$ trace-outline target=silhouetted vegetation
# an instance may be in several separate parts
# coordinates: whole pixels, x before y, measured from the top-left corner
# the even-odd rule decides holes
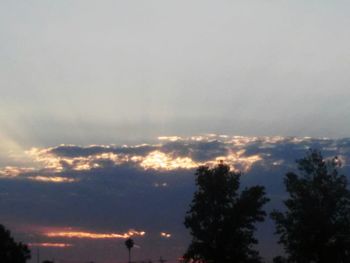
[[[273,259],[273,263],[287,263],[288,261],[285,257],[279,256],[278,256]]]
[[[249,262],[261,262],[258,252],[251,247],[258,242],[254,237],[255,223],[263,221],[266,214],[262,207],[269,200],[265,196],[264,186],[256,186],[244,189],[241,193],[238,192],[240,185],[240,173],[230,171],[230,167],[224,164],[220,164],[212,169],[205,166],[199,167],[196,172],[196,183],[197,189],[195,193],[184,223],[187,229],[189,227],[192,237],[192,241],[184,257],[186,261],[219,263],[238,262],[242,263]]]
[[[350,193],[347,188],[348,182],[346,177],[338,172],[341,161],[336,157],[328,161],[326,161],[319,151],[314,150],[309,152],[305,158],[297,161],[299,174],[293,173],[288,173],[285,178],[285,183],[286,189],[289,194],[289,198],[284,201],[287,211],[285,212],[274,211],[271,215],[275,221],[277,226],[276,233],[280,236],[279,241],[284,247],[286,252],[286,259],[279,257],[274,260],[275,263],[285,262],[296,263],[346,263],[350,262]]]
[[[128,250],[129,256],[129,263],[131,262],[131,248],[133,248],[134,244],[134,243],[133,239],[129,238],[125,241],[125,244]]]
[[[3,263],[25,263],[31,257],[30,255],[30,251],[27,246],[23,244],[20,241],[19,243],[15,242],[15,241],[11,235],[10,231],[6,229],[3,225],[0,225],[0,262]]]

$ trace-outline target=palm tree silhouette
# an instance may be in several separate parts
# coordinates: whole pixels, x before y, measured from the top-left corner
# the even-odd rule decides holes
[[[134,245],[134,241],[130,238],[128,238],[125,242],[125,244],[128,250],[129,254],[129,263],[131,263],[131,249]]]

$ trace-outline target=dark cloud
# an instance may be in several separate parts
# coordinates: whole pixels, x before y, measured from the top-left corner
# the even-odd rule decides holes
[[[174,259],[182,253],[188,241],[188,234],[182,223],[194,190],[194,168],[172,167],[172,162],[178,158],[190,158],[195,164],[214,160],[218,157],[228,156],[227,161],[238,165],[250,156],[259,156],[250,165],[242,177],[242,186],[260,184],[266,187],[271,200],[267,207],[268,210],[281,206],[281,202],[285,195],[282,177],[288,171],[296,169],[295,160],[303,157],[309,147],[322,150],[326,157],[339,155],[344,163],[343,171],[349,174],[350,146],[350,139],[337,140],[301,138],[254,138],[250,137],[234,138],[209,137],[201,140],[185,139],[174,141],[165,141],[161,144],[132,147],[106,146],[60,146],[50,149],[41,149],[40,158],[50,158],[44,161],[32,160],[43,166],[39,169],[29,170],[12,167],[8,173],[2,172],[0,183],[0,221],[8,224],[23,241],[35,243],[39,241],[66,241],[61,239],[49,239],[32,230],[31,226],[60,227],[68,227],[102,233],[122,233],[131,229],[146,230],[146,237],[136,239],[141,248],[135,254],[140,258],[158,257],[161,252],[170,259]],[[124,248],[121,241],[109,241],[69,240],[75,244],[70,255],[67,251],[61,254],[68,258],[74,258],[74,253],[85,253],[83,258],[94,259],[95,254],[88,250],[98,246],[97,254],[106,262],[116,255],[108,251],[110,246],[115,246],[116,253],[123,255]],[[273,236],[273,224],[269,221],[259,226],[258,236],[261,242],[260,248],[264,256],[270,256],[271,248],[278,249]],[[141,164],[154,151],[164,153],[170,166],[164,168],[158,166],[145,168]],[[55,178],[68,178],[76,180],[60,182],[30,179],[36,176]],[[58,255],[58,249],[46,248],[42,253],[48,255]],[[171,233],[171,238],[166,239],[160,236],[161,232]],[[238,152],[242,152],[236,159],[230,156]],[[107,154],[106,158],[94,159],[102,154]],[[129,159],[136,156],[143,159],[135,161]],[[165,156],[159,155],[154,161]],[[80,167],[85,162],[90,165]]]
[[[123,154],[145,155],[150,152],[159,148],[160,147],[149,145],[143,145],[131,147],[124,146],[126,147],[110,146],[93,146],[83,147],[71,145],[70,146],[62,145],[64,146],[59,146],[51,149],[50,152],[58,156],[67,157],[84,157],[106,153]]]

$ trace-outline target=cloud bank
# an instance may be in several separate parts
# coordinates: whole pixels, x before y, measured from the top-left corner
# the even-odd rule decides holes
[[[265,186],[272,201],[267,207],[268,210],[280,206],[285,194],[282,182],[283,175],[288,171],[296,169],[295,160],[303,157],[309,148],[321,149],[326,157],[337,156],[342,161],[344,173],[349,172],[350,150],[350,139],[342,139],[282,137],[255,137],[231,136],[211,134],[191,137],[163,136],[158,138],[158,142],[135,145],[92,145],[88,146],[62,145],[46,148],[32,148],[25,151],[27,158],[23,165],[0,167],[0,221],[12,228],[20,239],[35,246],[41,247],[43,255],[80,260],[95,260],[99,262],[111,262],[119,257],[123,261],[125,250],[122,240],[128,237],[134,237],[138,246],[135,252],[135,257],[140,259],[157,258],[161,255],[173,260],[182,255],[189,240],[188,234],[182,223],[194,190],[194,170],[200,165],[215,165],[222,161],[228,164],[235,170],[243,172],[242,186],[260,184]],[[273,236],[273,226],[269,220],[259,228],[260,249],[265,257],[272,257],[272,250],[279,249]]]

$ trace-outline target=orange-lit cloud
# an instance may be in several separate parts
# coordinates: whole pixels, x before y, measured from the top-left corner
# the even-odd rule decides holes
[[[170,233],[164,232],[162,232],[160,233],[161,237],[166,238],[170,238],[172,235]]]
[[[41,176],[37,175],[39,176],[28,176],[27,178],[30,180],[42,182],[55,183],[71,183],[76,182],[79,180],[72,178],[65,177],[53,176]]]
[[[169,141],[173,142],[181,140],[182,140],[184,139],[178,136],[161,136],[157,138],[159,139],[157,140],[164,141]]]
[[[259,155],[254,155],[246,156],[245,154],[245,150],[241,150],[236,152],[231,151],[229,155],[216,157],[214,161],[210,161],[205,163],[205,165],[207,165],[211,166],[215,165],[219,162],[222,161],[227,164],[230,165],[233,170],[237,170],[241,171],[246,172],[257,162],[261,161],[262,157]]]
[[[33,158],[33,160],[42,166],[41,168],[49,171],[58,173],[64,171],[65,168],[68,168],[72,170],[81,171],[90,170],[95,168],[99,168],[99,162],[109,160],[107,161],[112,161],[115,165],[128,161],[128,158],[125,156],[112,153],[105,153],[92,155],[85,157],[63,157],[53,154],[52,152],[54,148],[41,149],[33,148],[26,153]]]
[[[140,166],[145,169],[164,170],[186,169],[192,169],[198,167],[199,163],[194,162],[191,158],[187,157],[172,157],[171,155],[158,151],[154,151],[150,153],[140,162]]]
[[[45,236],[54,238],[69,238],[90,239],[126,239],[134,236],[138,236],[142,237],[147,233],[143,231],[139,231],[131,230],[129,231],[121,234],[115,233],[95,233],[91,232],[75,231],[57,231],[44,233]]]
[[[258,162],[263,161],[271,154],[263,150],[273,148],[280,143],[291,143],[296,144],[310,141],[309,137],[300,138],[275,136],[276,137],[261,137],[233,136],[210,134],[203,135],[187,137],[173,136],[164,136],[158,137],[160,144],[144,144],[132,146],[123,145],[122,147],[98,145],[83,147],[71,145],[62,145],[50,148],[33,148],[26,152],[28,158],[32,160],[32,167],[26,162],[27,167],[19,167],[9,166],[4,168],[0,168],[0,178],[13,178],[31,180],[40,182],[55,183],[71,183],[78,182],[79,179],[66,176],[70,171],[90,171],[96,169],[103,169],[106,165],[111,166],[117,166],[126,164],[146,170],[167,171],[182,169],[192,170],[202,165],[212,166],[216,165],[221,161],[231,166],[233,170],[247,172]],[[257,150],[255,154],[248,154],[245,150],[248,145],[255,146]],[[217,143],[219,148],[206,148],[207,143]],[[66,154],[60,155],[60,147],[63,147]],[[199,158],[198,156],[207,156],[211,157],[207,159]],[[278,160],[273,160],[273,165],[278,165]],[[91,147],[96,148],[90,152]]]
[[[245,172],[249,170],[255,163],[262,160],[262,156],[256,155],[246,156],[244,149],[236,152],[231,151],[227,156],[220,156],[215,158],[215,159],[204,162],[194,162],[191,158],[187,157],[174,157],[170,154],[167,154],[159,151],[155,151],[144,157],[140,163],[140,166],[147,170],[147,169],[162,170],[190,169],[196,168],[202,165],[212,166],[216,165],[221,161],[231,166],[235,170],[241,170]]]
[[[217,164],[218,160],[222,160],[234,167],[237,165],[247,170],[257,161],[261,160],[261,157],[256,156],[244,156],[242,151],[238,151],[227,156],[221,156],[205,162],[198,162],[187,156],[177,156],[173,153],[166,153],[161,151],[162,145],[151,145],[160,149],[155,150],[144,156],[140,155],[126,154],[118,154],[110,152],[88,155],[90,156],[68,157],[59,156],[53,153],[54,148],[41,149],[33,148],[27,152],[36,162],[41,164],[43,169],[58,173],[64,171],[65,168],[78,171],[91,170],[91,169],[100,168],[101,161],[108,161],[116,165],[132,162],[147,170],[151,169],[160,170],[193,169],[201,165],[210,165]],[[259,140],[259,137],[252,137],[236,136],[230,137],[226,135],[221,135],[209,134],[201,136],[195,136],[184,138],[177,136],[163,136],[158,138],[159,140],[172,142],[181,141],[197,141],[195,142],[221,140],[229,147],[240,147]],[[268,137],[264,139],[269,143],[278,142],[282,137]],[[146,144],[137,146],[124,146],[124,148],[130,148],[130,149],[147,146],[151,146]],[[111,147],[103,146],[107,151]],[[61,147],[67,146],[63,144]]]
[[[72,244],[66,243],[29,243],[28,245],[31,247],[39,247],[56,248],[68,248],[73,246]]]
[[[32,172],[35,171],[35,168],[31,168],[19,167],[6,166],[6,167],[0,170],[0,177],[10,178],[12,177],[16,177],[24,173]]]

